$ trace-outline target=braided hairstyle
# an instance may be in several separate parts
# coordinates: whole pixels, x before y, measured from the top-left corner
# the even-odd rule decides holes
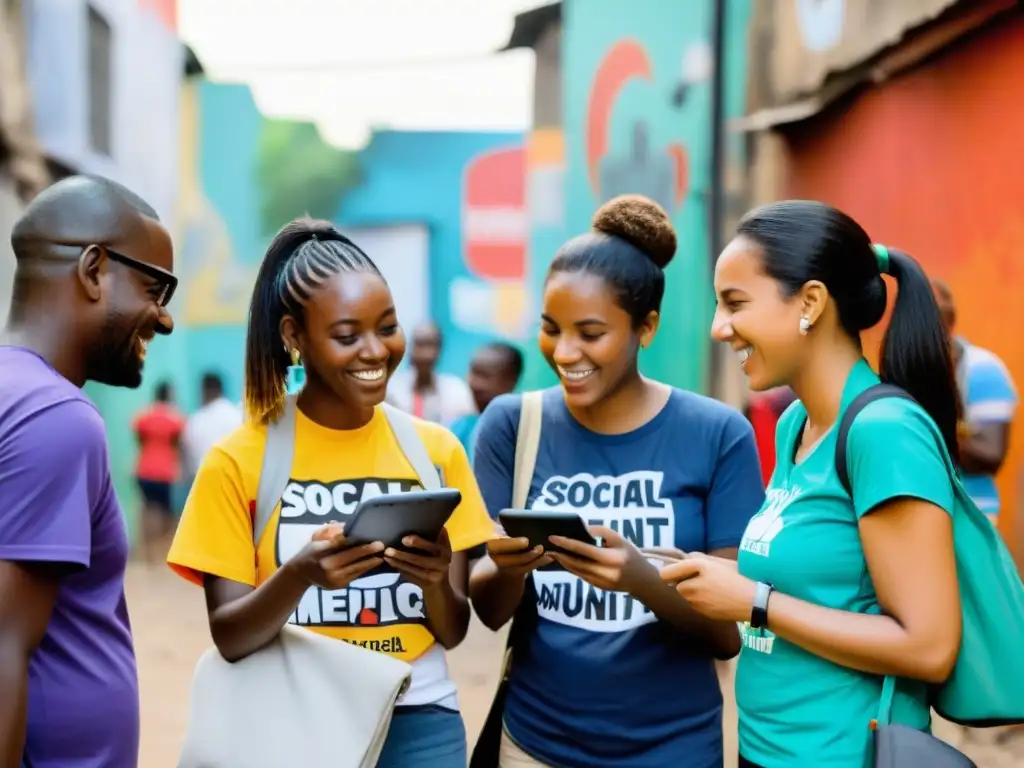
[[[354,243],[329,222],[304,218],[294,220],[283,227],[270,244],[259,269],[252,295],[248,321],[245,362],[244,400],[247,417],[259,421],[274,420],[282,411],[286,392],[285,381],[291,359],[280,333],[281,320],[287,315],[302,324],[305,306],[315,290],[330,278],[343,272],[368,272],[383,277],[374,262]]]

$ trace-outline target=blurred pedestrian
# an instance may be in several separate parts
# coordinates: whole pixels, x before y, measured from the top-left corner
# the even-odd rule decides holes
[[[750,211],[717,261],[714,280],[718,303],[711,336],[734,349],[754,391],[789,385],[800,400],[780,420],[776,447],[777,463],[762,511],[749,522],[736,563],[691,556],[661,572],[704,617],[742,623],[744,643],[735,672],[741,767],[818,766],[862,768],[871,750],[873,717],[879,712],[886,675],[896,680],[891,722],[925,731],[930,729],[928,684],[944,683],[955,665],[961,641],[961,604],[953,538],[954,488],[940,439],[951,456],[957,456],[956,422],[958,408],[949,345],[926,275],[908,255],[892,249],[876,248],[855,220],[824,203],[786,200]],[[916,400],[889,398],[869,403],[852,424],[847,449],[851,495],[836,473],[837,423],[854,398],[881,381],[863,357],[859,333],[879,322],[886,309],[885,273],[894,277],[899,288],[881,357],[882,380],[903,388]]]
[[[143,555],[149,563],[161,562],[174,529],[175,518],[172,500],[173,487],[181,479],[181,438],[185,425],[185,418],[174,403],[173,391],[169,382],[161,381],[154,388],[154,401],[134,417],[132,426],[138,445],[135,475],[142,502],[141,511]]]
[[[523,355],[515,346],[502,342],[496,342],[484,346],[477,351],[471,362],[468,383],[477,411],[457,418],[452,424],[450,428],[463,445],[472,460],[477,425],[479,421],[479,416],[491,401],[497,397],[514,391],[521,377],[524,365]]]
[[[1016,388],[1009,372],[1002,360],[992,352],[972,344],[965,338],[955,334],[957,313],[953,293],[945,282],[932,278],[932,287],[951,341],[958,388],[962,404],[963,415],[958,431],[963,484],[977,506],[996,524],[1001,507],[995,477],[1005,461],[1010,441],[1010,430],[1019,400]]]
[[[767,486],[776,465],[775,438],[779,419],[796,398],[790,387],[778,387],[762,393],[758,392],[751,393],[745,412],[752,425],[757,445],[763,482]]]
[[[603,541],[600,546],[555,537],[551,543],[561,549],[531,549],[528,539],[503,536],[487,543],[488,556],[475,565],[471,580],[472,605],[484,624],[495,630],[514,617],[512,661],[504,707],[495,708],[489,729],[500,766],[590,766],[719,768],[723,765],[722,694],[714,661],[736,656],[741,643],[735,622],[703,619],[660,579],[651,548],[672,553],[706,552],[733,561],[745,525],[764,500],[751,426],[738,411],[718,401],[642,377],[638,368],[638,352],[652,343],[658,330],[667,266],[676,252],[676,235],[666,213],[650,199],[633,196],[610,200],[596,213],[592,231],[564,243],[552,261],[543,289],[539,350],[560,380],[560,385],[543,391],[540,440],[525,502],[530,509],[577,511]],[[492,517],[514,504],[514,476],[524,460],[517,452],[523,396],[503,395],[489,404],[478,425],[474,470]],[[474,765],[494,765],[483,752],[474,754]]]
[[[124,592],[124,578],[129,546],[124,518],[112,485],[104,421],[80,388],[88,381],[129,388],[139,387],[148,345],[156,333],[169,334],[174,325],[166,307],[176,287],[171,238],[152,208],[127,189],[100,178],[73,176],[54,184],[32,200],[10,235],[17,262],[10,314],[0,342],[0,546],[0,765],[42,768],[136,768],[139,744],[139,695],[135,656]]]
[[[187,419],[182,442],[184,462],[189,488],[204,457],[214,445],[229,435],[243,423],[243,415],[241,407],[226,397],[222,378],[217,372],[205,372],[201,380],[201,407]]]
[[[388,402],[417,417],[448,426],[461,416],[475,412],[472,395],[466,383],[459,377],[436,371],[442,348],[442,333],[435,323],[427,322],[416,327],[412,332],[411,369],[397,371],[388,384]]]

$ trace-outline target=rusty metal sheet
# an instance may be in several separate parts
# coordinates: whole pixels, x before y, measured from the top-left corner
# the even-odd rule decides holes
[[[846,70],[859,64],[900,41],[905,33],[934,19],[963,0],[762,0],[758,4],[761,13],[768,13],[772,18],[766,23],[770,29],[769,78],[768,89],[772,103],[780,104],[817,91],[830,74]]]

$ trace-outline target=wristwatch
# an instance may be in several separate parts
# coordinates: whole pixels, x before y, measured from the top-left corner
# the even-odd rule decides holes
[[[774,590],[773,585],[759,581],[756,585],[756,590],[751,613],[750,626],[755,629],[759,629],[766,628],[768,624],[768,606],[770,595]]]

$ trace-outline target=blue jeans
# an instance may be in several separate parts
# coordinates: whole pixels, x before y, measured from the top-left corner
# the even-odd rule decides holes
[[[384,746],[376,768],[465,768],[468,762],[466,733],[461,713],[435,705],[396,708]]]

